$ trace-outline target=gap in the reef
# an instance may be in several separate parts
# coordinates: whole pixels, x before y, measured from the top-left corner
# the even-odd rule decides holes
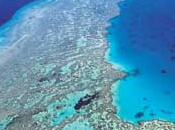
[[[114,92],[114,104],[118,109],[117,115],[121,118],[127,121],[135,123],[141,121],[157,119],[167,121],[175,122],[175,54],[175,14],[174,16],[175,8],[175,0],[126,0],[119,3],[120,9],[120,15],[115,17],[110,20],[111,26],[107,28],[108,32],[107,38],[109,42],[109,49],[107,59],[110,62],[118,64],[127,71],[132,74],[127,78],[119,82],[117,88]]]

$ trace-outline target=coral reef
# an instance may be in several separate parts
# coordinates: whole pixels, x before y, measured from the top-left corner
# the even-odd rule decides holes
[[[67,0],[48,0],[46,3],[42,2],[27,9],[23,12],[23,16],[11,29],[8,33],[9,37],[8,39],[9,45],[0,55],[0,58],[3,57],[0,63],[0,128],[8,130],[81,130],[139,130],[143,129],[148,130],[175,130],[175,126],[173,123],[158,121],[141,122],[137,127],[120,119],[116,115],[116,109],[112,104],[112,95],[111,91],[113,83],[126,75],[125,73],[115,70],[110,64],[105,61],[104,56],[107,48],[106,33],[105,28],[110,25],[106,22],[114,16],[119,14],[119,10],[117,7],[117,0]],[[88,101],[85,105],[81,105],[76,108],[77,103]],[[98,93],[98,96],[92,96]]]

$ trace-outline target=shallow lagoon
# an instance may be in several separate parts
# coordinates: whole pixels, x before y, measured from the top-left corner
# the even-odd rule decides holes
[[[146,120],[158,119],[175,122],[175,79],[174,81],[175,73],[175,14],[174,16],[175,8],[175,0],[170,0],[127,0],[119,4],[121,11],[119,16],[113,18],[109,21],[112,25],[108,29],[108,34],[107,38],[109,42],[109,46],[108,61],[113,62],[120,65],[126,71],[131,74],[125,80],[121,80],[117,85],[118,89],[115,90],[114,95],[114,104],[119,108],[117,115],[124,120],[136,123],[139,121]]]

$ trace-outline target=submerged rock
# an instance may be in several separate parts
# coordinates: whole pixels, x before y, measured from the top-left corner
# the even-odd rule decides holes
[[[145,97],[142,99],[145,101],[148,99]]]
[[[39,79],[39,82],[49,81],[50,80],[46,77],[43,77]]]
[[[163,70],[162,68],[161,73],[167,73],[167,72],[164,68]]]
[[[136,112],[135,118],[140,118],[144,116],[144,113],[142,112],[138,112],[137,114]]]
[[[173,112],[167,110],[161,109],[161,112],[165,114],[173,114]]]
[[[152,113],[149,113],[150,116],[155,116],[157,114],[150,112]]]

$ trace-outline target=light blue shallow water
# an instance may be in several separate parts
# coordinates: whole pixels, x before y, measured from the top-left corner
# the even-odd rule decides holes
[[[108,34],[107,38],[109,42],[109,46],[108,61],[116,63],[120,65],[127,71],[131,74],[129,77],[119,83],[114,93],[114,104],[119,109],[117,115],[124,120],[136,123],[143,120],[161,119],[162,120],[175,122],[175,13],[175,0],[127,0],[119,4],[121,11],[119,16],[113,18],[109,21],[112,25],[107,29],[109,33]]]

